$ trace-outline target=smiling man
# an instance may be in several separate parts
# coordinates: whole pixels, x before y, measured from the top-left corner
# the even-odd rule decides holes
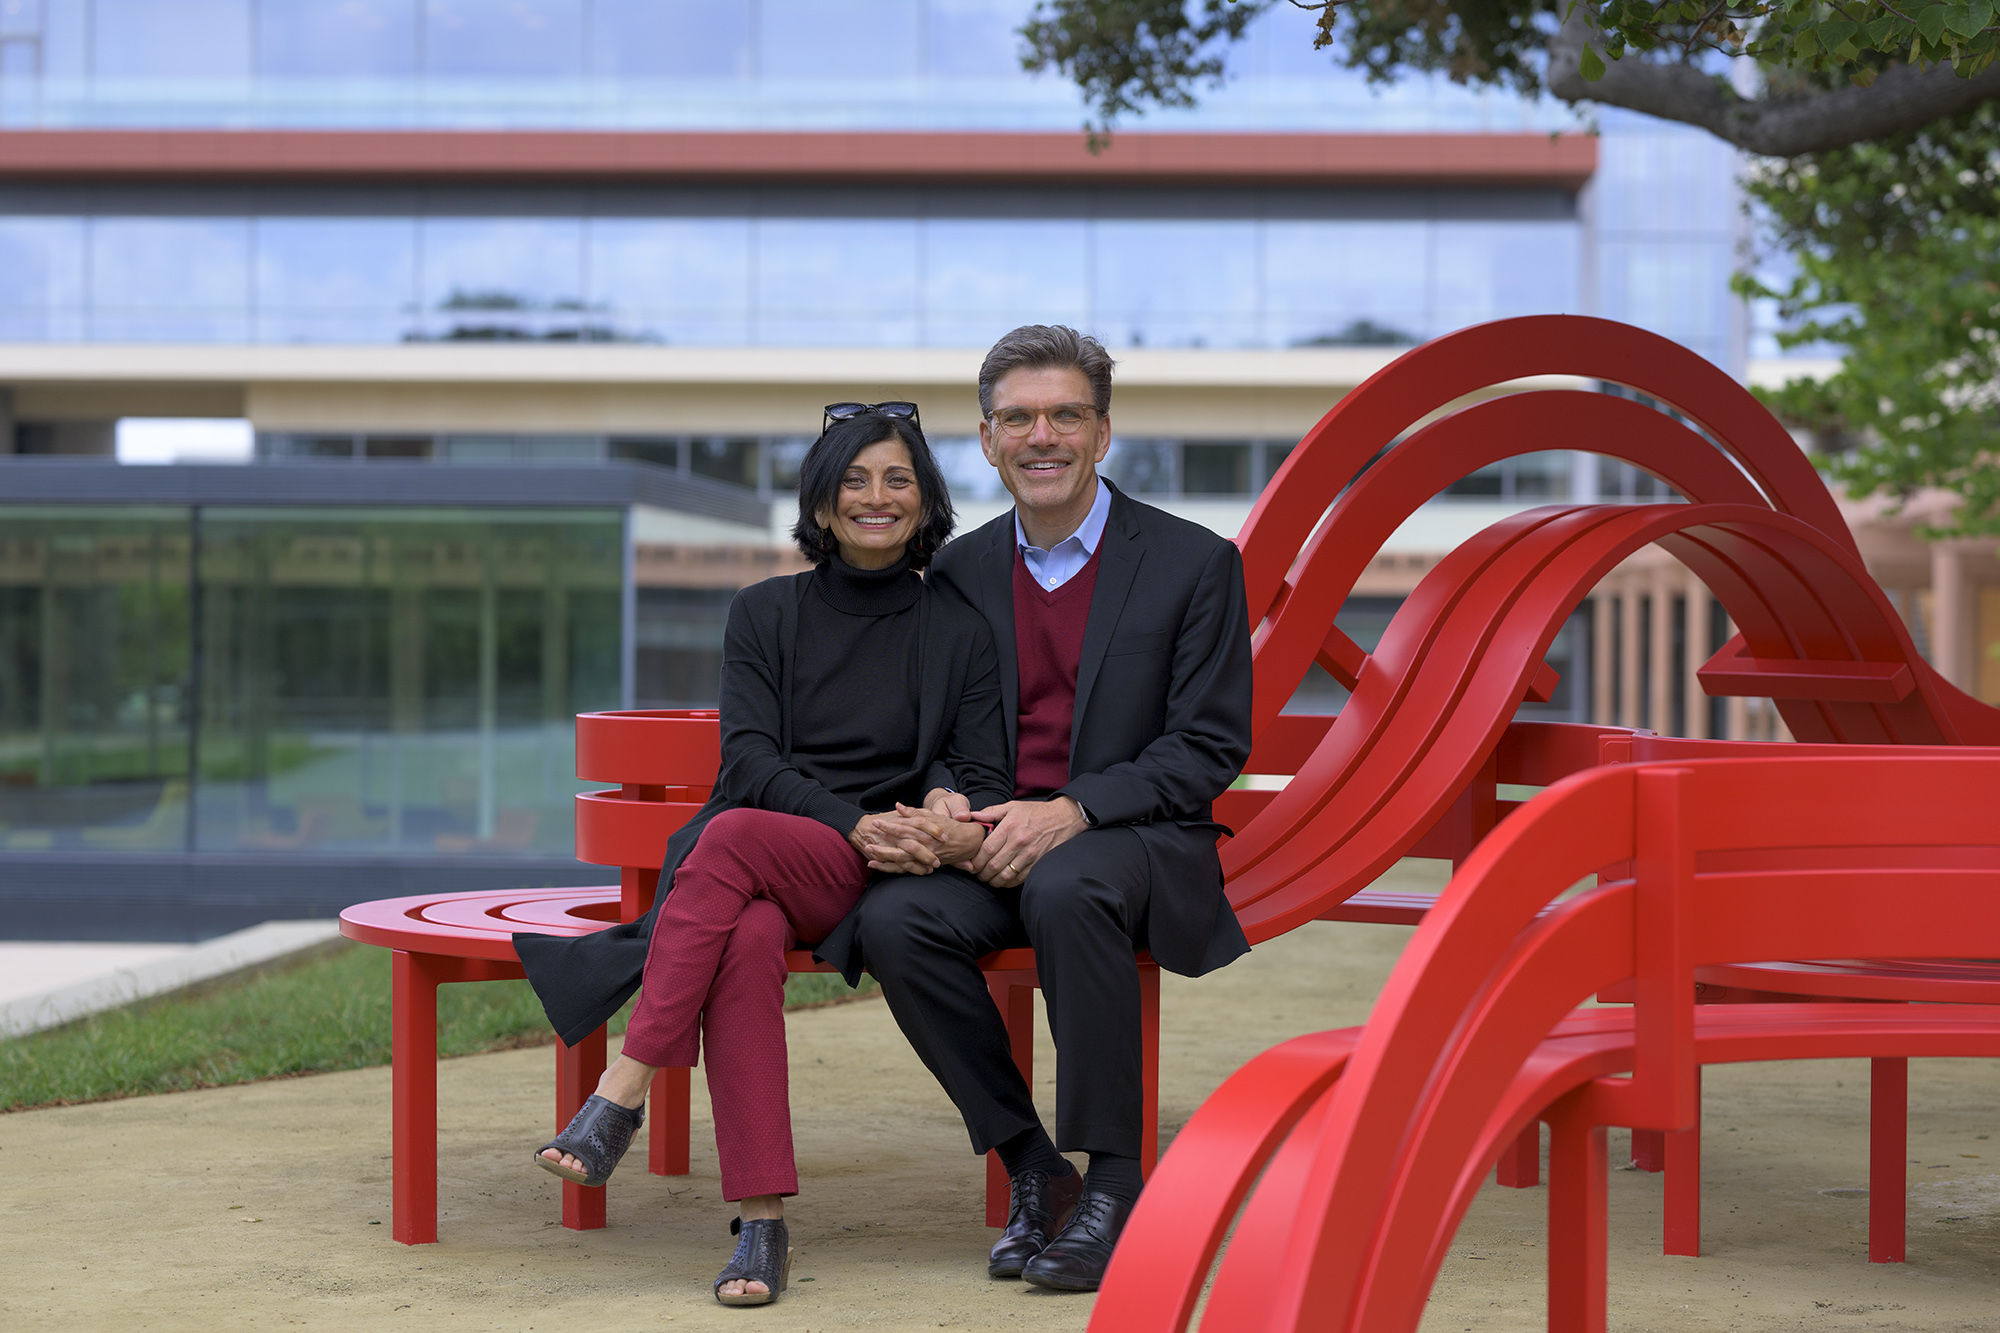
[[[982,450],[1017,503],[1013,511],[945,546],[927,576],[983,613],[997,639],[1016,799],[976,811],[941,778],[927,803],[936,814],[993,825],[976,858],[956,869],[879,879],[821,954],[854,978],[864,967],[879,980],[898,1023],[964,1116],[976,1153],[997,1149],[1013,1181],[1009,1224],[989,1258],[989,1273],[1061,1290],[1095,1290],[1141,1186],[1142,1073],[1138,949],[1180,974],[1197,976],[1236,959],[1249,948],[1223,892],[1211,803],[1235,779],[1250,750],[1251,656],[1241,560],[1233,543],[1122,494],[1096,472],[1110,447],[1111,358],[1097,341],[1060,325],[1016,328],[991,349],[979,373]],[[1058,1058],[1056,1140],[1043,1129],[976,960],[991,950],[1033,944]],[[1090,1154],[1083,1180],[1057,1150]]]

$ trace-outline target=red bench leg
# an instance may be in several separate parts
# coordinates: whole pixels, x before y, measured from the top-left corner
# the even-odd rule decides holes
[[[656,1074],[649,1097],[648,1113],[649,1119],[648,1169],[651,1174],[666,1176],[683,1176],[691,1173],[690,1141],[691,1137],[691,1069],[670,1067],[660,1069]]]
[[[1631,1139],[1631,1161],[1638,1169],[1650,1173],[1657,1173],[1665,1170],[1667,1151],[1664,1131],[1647,1129],[1633,1129]]]
[[[1695,1257],[1700,1255],[1701,1128],[1700,1118],[1700,1086],[1702,1071],[1698,1065],[1693,1071],[1697,1123],[1688,1130],[1661,1133],[1663,1170],[1663,1254]]]
[[[1143,1175],[1149,1180],[1159,1157],[1159,1061],[1161,970],[1156,964],[1139,967],[1142,1053],[1142,1138],[1140,1160]]]
[[[1872,1264],[1905,1262],[1906,1225],[1908,1058],[1876,1058],[1871,1061],[1871,1104],[1869,1188],[1869,1260]]]
[[[1496,1183],[1502,1187],[1515,1188],[1530,1188],[1540,1184],[1541,1137],[1539,1120],[1531,1120],[1516,1138],[1503,1149],[1496,1166]]]
[[[988,973],[989,989],[1006,1025],[1015,1062],[1032,1090],[1033,1084],[1034,1022],[1034,980],[1032,974],[1006,973]],[[996,1152],[987,1153],[986,1225],[997,1228],[1006,1226],[1009,1203],[1009,1177]]]
[[[436,1006],[439,971],[435,957],[392,950],[392,1235],[403,1244],[429,1244],[437,1241],[437,1027]]]
[[[573,1047],[557,1042],[557,1086],[556,1129],[559,1134],[593,1092],[606,1067],[606,1031],[601,1027]],[[562,1219],[564,1227],[572,1229],[599,1229],[605,1226],[606,1211],[605,1188],[586,1188],[564,1180],[562,1184]]]
[[[1606,1130],[1602,1125],[1589,1123],[1558,1104],[1549,1117],[1551,1128],[1549,1214],[1548,1327],[1550,1333],[1605,1333],[1608,1267]]]

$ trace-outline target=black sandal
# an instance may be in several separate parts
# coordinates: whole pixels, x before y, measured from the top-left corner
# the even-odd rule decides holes
[[[715,1299],[726,1305],[758,1305],[773,1302],[788,1284],[792,1256],[786,1224],[783,1218],[742,1220],[732,1219],[730,1230],[740,1237],[734,1256],[715,1281]],[[719,1290],[723,1284],[735,1280],[760,1281],[768,1288],[764,1293],[746,1292],[736,1295],[725,1295]]]
[[[644,1122],[644,1107],[630,1110],[593,1093],[557,1138],[535,1151],[536,1164],[566,1180],[588,1187],[603,1187]],[[551,1147],[584,1163],[588,1171],[583,1175],[553,1159],[542,1156]]]

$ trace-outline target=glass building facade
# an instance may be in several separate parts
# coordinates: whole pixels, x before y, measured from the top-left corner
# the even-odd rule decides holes
[[[1316,14],[1277,3],[1227,52],[1228,78],[1190,109],[1148,113],[1118,131],[1290,135],[1598,134],[1596,175],[1578,190],[1519,175],[1225,185],[1198,176],[1056,181],[925,170],[861,185],[795,163],[730,185],[610,171],[587,182],[277,171],[229,177],[131,169],[0,178],[0,347],[70,376],[0,384],[0,453],[104,453],[119,415],[246,415],[257,425],[256,473],[378,475],[383,484],[253,505],[228,488],[164,506],[130,488],[123,503],[30,504],[0,489],[0,902],[38,893],[55,905],[124,866],[127,906],[156,898],[155,867],[181,866],[186,901],[262,876],[325,873],[313,910],[373,895],[601,875],[571,861],[572,714],[591,708],[712,705],[726,608],[736,587],[792,565],[778,534],[813,414],[792,400],[807,382],[617,386],[621,409],[597,413],[595,380],[423,382],[412,368],[473,359],[449,345],[572,344],[797,350],[742,361],[897,388],[899,352],[981,348],[1018,323],[1069,321],[1117,348],[1263,352],[1150,416],[1125,415],[1104,470],[1124,489],[1224,528],[1268,482],[1311,417],[1295,366],[1369,361],[1299,349],[1407,347],[1474,323],[1530,313],[1594,313],[1654,329],[1743,374],[1747,320],[1728,288],[1742,236],[1732,152],[1694,130],[1415,77],[1375,88],[1311,46]],[[1067,152],[1089,110],[1066,78],[1021,70],[1018,34],[1031,0],[0,0],[0,130],[287,131],[1040,132]],[[1482,469],[1441,496],[1462,515],[1565,498],[1654,497],[1660,488],[1633,469],[1552,451]],[[941,466],[967,511],[1004,499],[964,419],[933,418]],[[107,371],[101,408],[89,375],[175,347],[222,385],[175,382],[143,409]],[[552,501],[534,494],[555,470],[646,473],[624,501]],[[1556,645],[1565,692],[1542,715],[1576,715],[1589,658],[1581,619]],[[1341,622],[1372,644],[1395,600],[1359,597]],[[237,366],[307,366],[286,382],[234,385]],[[1338,708],[1339,688],[1316,676],[1291,707]],[[361,865],[419,867],[394,887],[352,874]],[[510,499],[479,487],[504,472],[533,473]],[[546,388],[561,405],[515,416],[505,407]],[[210,924],[266,919],[241,904],[216,909]],[[423,500],[392,493],[417,473],[435,474]],[[1286,404],[1252,402],[1266,373]],[[650,365],[706,358],[602,353]],[[552,365],[584,353],[523,351]]]
[[[1567,196],[1527,200],[1504,191],[1333,192],[1045,190],[767,190],[424,192],[0,191],[0,341],[385,342],[444,339],[632,340],[725,345],[977,346],[1029,318],[1075,321],[1120,346],[1271,347],[1420,340],[1465,324],[1524,312],[1583,311],[1643,324],[1743,374],[1749,332],[1728,284],[1743,239],[1733,151],[1703,133],[1607,108],[1592,113],[1418,76],[1377,88],[1311,46],[1315,14],[1277,4],[1227,54],[1228,78],[1191,109],[1153,111],[1127,128],[1207,131],[1474,132],[1596,129],[1601,165],[1579,218]],[[1074,131],[1087,110],[1062,76],[1021,70],[1017,32],[1033,0],[410,0],[0,0],[0,128],[634,129],[731,131],[952,129]]]
[[[1463,325],[1525,313],[1581,309],[1582,243],[1573,196],[1559,190],[1253,190],[1192,199],[1170,191],[1090,189],[1043,201],[1033,217],[995,217],[993,191],[983,189],[554,191],[532,212],[494,191],[216,190],[0,188],[0,342],[347,343],[524,340],[754,346],[986,346],[998,332],[1025,322],[1064,322],[1096,330],[1113,346],[1253,348],[1340,345],[1411,345]]]
[[[287,852],[346,857],[565,857],[572,847],[573,714],[621,702],[624,522],[620,512],[392,509],[0,507],[0,850],[118,854]]]
[[[1034,0],[441,0],[0,0],[0,126],[107,126],[773,129],[1073,129],[1080,118],[1076,93],[1060,76],[1031,76],[1019,69],[1017,32]],[[1235,129],[1537,129],[1575,124],[1567,109],[1459,89],[1442,80],[1409,80],[1379,94],[1311,48],[1315,16],[1280,4],[1253,25],[1249,41],[1231,55],[1232,81],[1193,110],[1148,118],[1164,126]]]

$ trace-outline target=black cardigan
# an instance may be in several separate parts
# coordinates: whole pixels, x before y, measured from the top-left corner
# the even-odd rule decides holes
[[[896,798],[914,803],[944,774],[978,808],[1012,799],[996,651],[984,618],[926,583],[919,601],[920,695],[910,703],[918,715],[918,745],[904,773],[863,793],[859,807],[838,797],[791,765],[793,682],[800,600],[809,593],[813,574],[774,577],[740,591],[732,602],[726,628],[720,692],[722,762],[713,793],[697,814],[668,840],[660,881],[662,899],[708,821],[723,810],[745,806],[816,819],[846,836],[864,811],[888,809]],[[657,906],[637,920],[578,937],[515,933],[514,948],[559,1037],[572,1046],[615,1014],[641,981]]]

